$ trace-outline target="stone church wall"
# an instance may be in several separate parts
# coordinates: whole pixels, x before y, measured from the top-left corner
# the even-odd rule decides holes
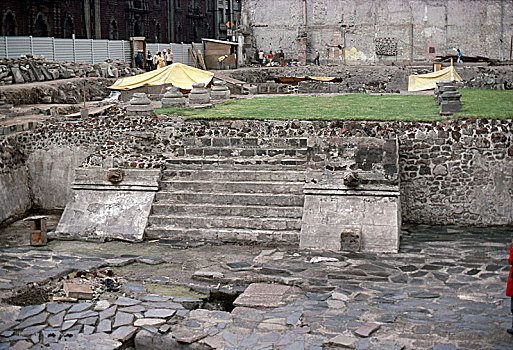
[[[248,0],[243,3],[242,17],[246,35],[245,46],[247,57],[252,58],[256,51],[262,49],[267,52],[271,50],[276,52],[283,49],[287,58],[298,59],[297,37],[300,32],[307,32],[307,60],[313,60],[316,48],[320,53],[321,62],[339,63],[345,60],[349,64],[369,64],[408,60],[427,60],[439,55],[456,54],[452,49],[459,47],[466,56],[484,56],[500,60],[510,59],[510,42],[513,35],[513,2],[505,0],[449,0],[443,1],[421,0],[374,0],[370,1],[350,0]],[[345,46],[345,50],[341,50],[338,45]]]

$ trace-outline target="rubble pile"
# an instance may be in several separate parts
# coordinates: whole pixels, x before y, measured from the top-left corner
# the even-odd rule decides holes
[[[0,85],[13,84],[18,84],[30,82],[47,81],[72,78],[88,78],[92,77],[103,78],[115,78],[143,73],[140,69],[130,67],[129,63],[119,60],[110,60],[92,65],[84,62],[58,62],[46,61],[43,57],[29,56],[22,56],[19,58],[4,58],[0,59]]]

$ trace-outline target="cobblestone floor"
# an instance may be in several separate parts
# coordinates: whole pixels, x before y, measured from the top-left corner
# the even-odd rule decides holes
[[[508,299],[504,293],[509,268],[507,261],[512,228],[472,229],[416,226],[405,229],[399,254],[376,254],[306,251],[291,247],[268,248],[255,246],[223,245],[189,245],[183,242],[150,242],[130,244],[120,242],[96,243],[53,241],[45,248],[20,247],[2,248],[0,252],[0,293],[4,298],[26,284],[50,285],[57,276],[64,276],[75,270],[92,270],[109,266],[128,283],[119,293],[105,293],[97,301],[74,304],[49,303],[21,308],[5,304],[0,305],[0,348],[99,348],[114,349],[134,338],[129,346],[139,349],[182,347],[200,349],[309,349],[336,348],[383,349],[513,349],[513,337],[504,331],[512,325]],[[243,291],[231,307],[220,310],[207,297],[210,291],[221,291],[235,296]],[[177,285],[191,287],[191,295],[177,295]],[[370,323],[371,336],[357,335],[361,326]]]

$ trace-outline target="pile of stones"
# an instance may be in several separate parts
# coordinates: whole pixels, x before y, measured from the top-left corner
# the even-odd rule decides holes
[[[47,81],[79,77],[87,77],[116,78],[124,76],[128,76],[142,73],[142,70],[135,68],[130,68],[129,64],[121,60],[108,60],[104,62],[92,65],[84,62],[58,62],[46,61],[44,58],[23,56],[16,59],[8,58],[0,59],[0,85],[24,83],[42,81]]]

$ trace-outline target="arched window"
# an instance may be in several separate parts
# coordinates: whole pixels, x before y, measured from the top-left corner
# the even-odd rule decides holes
[[[3,34],[6,36],[15,36],[16,34],[16,23],[14,15],[11,11],[9,11],[5,14],[3,22],[4,26],[3,27]]]
[[[39,37],[48,37],[49,35],[49,31],[47,22],[42,13],[39,13],[36,20],[34,30],[34,36]]]
[[[71,15],[68,14],[65,19],[64,21],[63,30],[63,37],[66,38],[72,38],[72,36],[74,33],[74,21]]]
[[[159,22],[157,22],[155,26],[155,42],[158,43],[161,41],[161,26]]]
[[[141,27],[138,21],[137,20],[134,24],[134,37],[138,37],[142,36],[142,32]]]
[[[115,19],[111,19],[109,26],[109,39],[112,40],[117,40],[118,38],[118,27],[117,23]]]

